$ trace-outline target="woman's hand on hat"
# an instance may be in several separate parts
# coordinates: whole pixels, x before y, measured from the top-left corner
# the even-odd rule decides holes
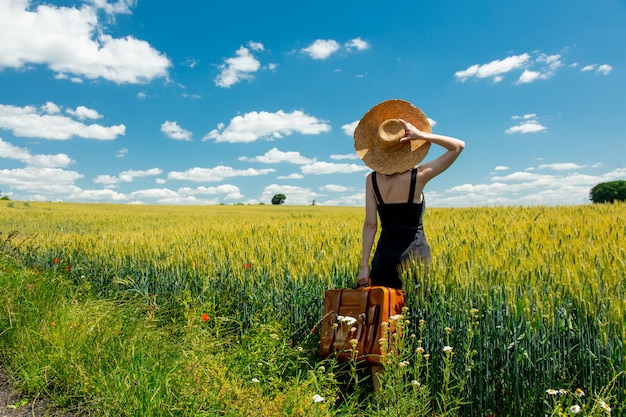
[[[425,136],[427,132],[423,132],[416,127],[412,124],[402,119],[398,119],[403,126],[406,134],[403,138],[400,139],[401,143],[403,141],[417,140],[415,139],[423,140],[427,139]]]

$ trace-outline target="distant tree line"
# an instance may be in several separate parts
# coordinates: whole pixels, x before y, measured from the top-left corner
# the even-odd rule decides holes
[[[594,203],[605,203],[607,202],[612,203],[616,201],[626,201],[626,180],[616,180],[618,181],[607,182],[598,184],[591,189],[589,194],[590,200]]]

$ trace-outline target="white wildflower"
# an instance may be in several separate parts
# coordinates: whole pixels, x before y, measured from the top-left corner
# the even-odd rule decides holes
[[[325,398],[318,394],[315,394],[313,397],[313,402],[315,403],[319,403],[325,401]]]
[[[454,351],[452,350],[454,349],[450,346],[444,346],[443,351],[444,352],[446,353]]]
[[[603,401],[600,401],[600,405],[603,409],[609,413],[611,413],[612,410],[610,406]]]
[[[574,414],[578,414],[582,410],[580,406],[578,405],[573,405],[569,407],[569,411]]]
[[[337,316],[337,321],[343,323],[344,323],[348,326],[351,326],[357,322],[357,319],[353,317],[347,316]]]

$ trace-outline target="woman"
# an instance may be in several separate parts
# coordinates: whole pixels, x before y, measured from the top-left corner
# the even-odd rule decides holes
[[[423,230],[422,221],[425,204],[423,189],[430,180],[444,171],[455,161],[464,148],[464,141],[432,133],[427,117],[421,110],[406,101],[398,100],[388,100],[375,106],[364,115],[354,132],[355,148],[359,157],[374,171],[366,177],[366,212],[362,235],[362,255],[360,272],[357,281],[357,286],[378,285],[402,289],[401,268],[403,262],[413,259],[419,260],[427,266],[430,262],[430,249]],[[428,163],[418,165],[425,157],[432,143],[441,146],[447,151]],[[380,389],[380,377],[383,372],[382,366],[371,366],[371,372],[374,392]],[[378,215],[380,217],[382,229],[370,267],[369,261],[378,226]]]
[[[422,111],[408,102],[400,100],[388,100],[372,108],[361,120],[354,133],[356,151],[360,158],[374,171],[366,177],[366,212],[362,235],[362,255],[360,272],[356,286],[379,285],[395,288],[402,288],[400,269],[403,262],[416,258],[426,265],[430,262],[430,249],[423,230],[422,220],[425,204],[423,189],[430,180],[444,171],[455,161],[464,148],[464,142],[455,138],[431,133],[430,123]],[[417,166],[425,157],[431,144],[439,145],[446,150],[441,156],[427,163]],[[370,267],[370,257],[378,227],[378,215],[381,222],[382,229]]]

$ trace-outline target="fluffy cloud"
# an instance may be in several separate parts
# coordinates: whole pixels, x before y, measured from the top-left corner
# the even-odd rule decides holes
[[[60,110],[56,104],[50,102],[39,108],[32,106],[20,107],[0,104],[0,129],[11,130],[16,137],[26,137],[56,140],[66,140],[77,137],[100,140],[114,140],[117,136],[125,134],[126,128],[123,124],[107,127],[97,124],[85,124],[69,117],[58,114]],[[89,115],[93,116],[99,113],[82,106],[68,113],[84,116]]]
[[[598,183],[622,179],[626,174],[626,169],[622,168],[600,174],[567,173],[566,171],[578,170],[586,167],[573,163],[555,163],[541,165],[522,171],[513,172],[507,175],[492,175],[489,183],[471,184],[465,184],[449,188],[445,193],[435,194],[426,193],[428,199],[432,205],[443,206],[466,206],[474,204],[489,205],[535,205],[584,204],[589,202],[589,190]],[[542,174],[531,172],[539,169],[550,169],[558,172],[555,174]]]
[[[249,48],[242,46],[236,51],[236,56],[226,59],[223,64],[219,65],[220,73],[214,80],[217,87],[228,88],[237,83],[243,80],[248,80],[254,78],[253,74],[261,69],[261,64],[249,50],[260,51],[264,50],[263,45],[255,42],[249,42]]]
[[[316,40],[310,45],[301,51],[309,55],[313,59],[322,60],[327,58],[331,55],[336,52],[340,49],[340,45],[337,41],[333,40],[325,40],[320,39]]]
[[[186,130],[181,127],[175,122],[169,121],[165,121],[161,126],[161,131],[168,137],[175,140],[192,141],[192,132]]]
[[[522,116],[513,116],[512,119],[515,120],[524,120],[517,125],[511,127],[505,131],[506,134],[510,134],[519,133],[523,134],[530,133],[536,133],[545,131],[548,129],[542,125],[536,120],[537,118],[536,114],[532,113],[533,114],[526,114]]]
[[[91,0],[92,5],[86,4],[79,8],[40,4],[33,8],[29,0],[13,0],[0,2],[0,49],[0,68],[22,68],[29,64],[41,64],[58,73],[58,78],[68,78],[78,81],[84,79],[104,79],[117,83],[143,83],[159,77],[166,77],[171,64],[168,58],[153,48],[146,42],[129,36],[122,38],[114,38],[106,33],[106,28],[98,19],[99,7],[109,14],[120,13],[128,13],[130,7],[136,2],[128,0],[110,4],[103,0]]]
[[[281,110],[275,113],[271,113],[263,111],[259,112],[255,111],[233,118],[228,126],[220,125],[205,136],[203,140],[215,139],[216,142],[245,143],[253,142],[264,138],[269,139],[278,139],[296,133],[308,135],[329,132],[331,129],[330,125],[325,122],[308,115],[301,111],[294,111],[290,113],[286,113]]]
[[[611,65],[605,64],[600,65],[596,64],[592,64],[590,65],[585,66],[580,70],[583,72],[595,71],[597,74],[606,75],[610,74],[613,68]]]
[[[25,191],[29,193],[37,193],[47,195],[65,196],[69,193],[80,191],[74,182],[84,177],[83,175],[73,171],[69,171],[58,168],[53,168],[28,167],[16,169],[4,169],[0,170],[0,184],[7,185],[16,190]]]
[[[532,57],[527,53],[512,56],[499,60],[494,60],[485,64],[475,64],[464,70],[455,72],[455,76],[459,81],[463,82],[471,78],[492,78],[494,82],[498,82],[502,80],[502,74],[505,74],[511,71],[522,67],[528,63]]]
[[[369,168],[363,165],[351,164],[334,163],[322,162],[314,162],[314,163],[305,165],[301,167],[302,174],[309,174],[322,175],[320,174],[351,173],[365,171],[369,170]]]
[[[335,40],[329,39],[317,39],[307,47],[302,49],[301,52],[316,60],[323,60],[329,58],[329,57],[342,49],[342,45]],[[369,49],[370,47],[369,43],[358,37],[347,41],[343,46],[344,49],[349,52],[353,50],[361,51]]]
[[[218,166],[214,168],[201,168],[197,167],[181,172],[173,171],[168,174],[168,179],[173,180],[185,180],[197,182],[216,182],[221,181],[227,178],[242,176],[252,176],[265,175],[276,171],[273,169],[260,169],[262,170],[252,169],[238,170],[231,167],[223,166]]]
[[[136,178],[140,178],[159,175],[163,172],[160,168],[153,168],[146,170],[129,170],[121,172],[118,176],[104,175],[100,175],[95,178],[93,183],[109,185],[117,184],[122,182],[127,183],[133,182]]]
[[[68,155],[62,153],[54,155],[32,155],[28,149],[15,146],[9,143],[4,141],[0,137],[0,158],[14,159],[19,161],[30,167],[47,168],[63,168],[68,166],[74,162]]]
[[[491,78],[494,83],[502,81],[505,75],[517,71],[523,71],[514,83],[519,84],[526,84],[541,80],[546,80],[555,76],[559,68],[563,67],[562,56],[559,54],[550,55],[543,53],[534,54],[524,53],[523,54],[510,56],[502,59],[497,59],[485,64],[474,64],[464,70],[457,71],[454,75],[458,81],[463,82],[473,78],[481,79],[484,78]],[[613,69],[612,65],[604,64],[600,65],[596,64],[591,64],[581,68],[581,72],[594,72],[601,75],[609,75]],[[579,64],[572,64],[568,67],[575,67]]]
[[[298,152],[290,151],[292,152],[283,152],[275,148],[273,148],[267,152],[263,155],[254,157],[241,157],[237,159],[241,161],[252,162],[256,162],[268,164],[287,162],[300,165],[307,164],[315,162],[315,159],[307,158],[303,156]]]

